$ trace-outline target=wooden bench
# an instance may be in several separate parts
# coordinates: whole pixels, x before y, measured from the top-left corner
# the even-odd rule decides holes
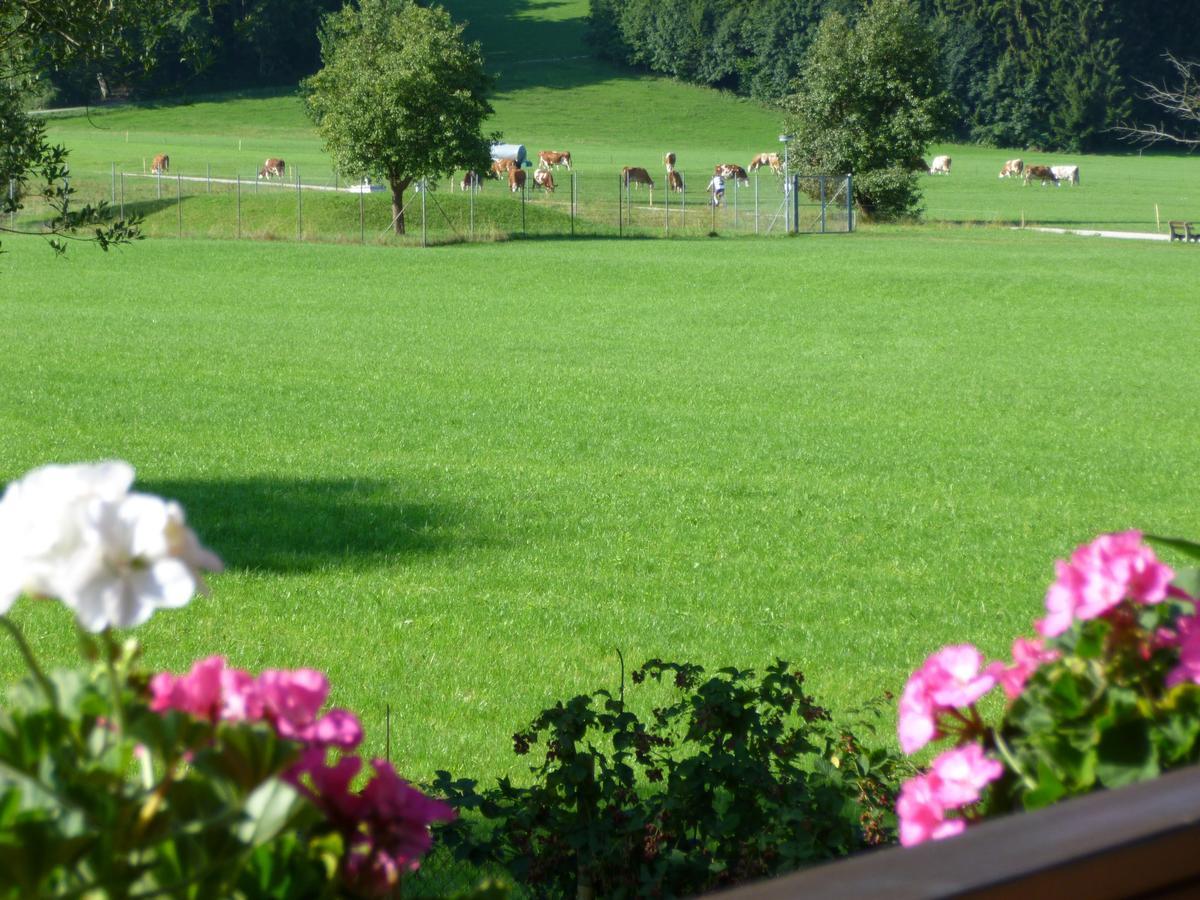
[[[1170,241],[1180,240],[1190,242],[1200,242],[1200,231],[1195,230],[1192,222],[1180,221],[1169,221],[1170,235]]]

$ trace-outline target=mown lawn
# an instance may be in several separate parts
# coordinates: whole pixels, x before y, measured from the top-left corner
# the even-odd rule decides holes
[[[393,755],[401,769],[420,779],[441,767],[480,777],[514,769],[507,736],[545,705],[577,691],[617,684],[616,647],[634,664],[654,655],[716,665],[759,665],[779,654],[805,666],[816,695],[843,709],[899,685],[926,653],[946,642],[973,640],[995,655],[1037,615],[1054,559],[1101,530],[1131,527],[1200,536],[1188,475],[1194,464],[1199,374],[1188,362],[1200,333],[1192,292],[1193,248],[1068,238],[987,229],[895,230],[845,237],[756,240],[521,242],[415,251],[276,243],[151,241],[107,255],[80,246],[57,262],[38,241],[7,241],[0,262],[0,477],[8,479],[41,462],[122,457],[136,464],[144,488],[182,499],[198,532],[230,563],[211,598],[157,617],[141,632],[152,665],[177,668],[212,652],[248,667],[315,665],[330,672],[337,702],[363,711],[372,751],[382,751],[384,704],[393,705]],[[74,642],[65,612],[24,601],[16,612],[44,653],[69,659]],[[19,669],[11,648],[0,655],[6,679]]]

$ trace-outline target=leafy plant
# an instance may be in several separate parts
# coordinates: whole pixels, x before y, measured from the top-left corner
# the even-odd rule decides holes
[[[866,749],[850,730],[836,725],[805,691],[803,675],[779,659],[759,678],[753,671],[728,668],[708,677],[700,666],[655,660],[632,672],[633,684],[666,681],[679,691],[673,701],[642,718],[619,696],[601,690],[555,704],[513,737],[517,755],[539,752],[531,786],[518,786],[506,777],[494,788],[479,793],[476,783],[441,772],[434,786],[459,810],[476,810],[495,825],[486,835],[461,822],[440,832],[459,855],[477,863],[498,861],[538,896],[616,897],[686,895],[787,871],[890,840],[895,825],[890,806],[903,762],[885,749]]]

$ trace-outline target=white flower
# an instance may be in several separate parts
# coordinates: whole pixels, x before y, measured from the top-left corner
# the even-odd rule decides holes
[[[128,627],[145,622],[156,609],[185,606],[196,592],[208,593],[200,571],[220,571],[222,564],[216,556],[202,547],[186,524],[180,505],[147,494],[129,493],[134,471],[127,463],[115,462],[90,465],[49,466],[33,471],[9,487],[0,503],[0,614],[6,611],[21,592],[59,598],[76,613],[81,626],[96,632],[111,626]]]

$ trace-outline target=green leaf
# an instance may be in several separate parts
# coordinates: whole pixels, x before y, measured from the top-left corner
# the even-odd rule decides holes
[[[272,779],[259,786],[247,799],[244,810],[247,817],[237,828],[237,834],[240,840],[253,847],[261,846],[273,840],[289,823],[295,815],[308,805],[308,801],[292,786],[278,779]]]
[[[1050,805],[1066,795],[1066,788],[1057,775],[1044,760],[1038,760],[1036,779],[1037,787],[1024,795],[1023,802],[1026,810],[1032,811]]]
[[[1173,549],[1190,558],[1200,560],[1200,544],[1186,539],[1146,534],[1145,539],[1152,544]]]
[[[1116,787],[1154,778],[1159,774],[1160,768],[1156,752],[1148,730],[1148,723],[1141,719],[1119,723],[1107,729],[1102,733],[1098,747],[1097,776],[1106,787]]]

